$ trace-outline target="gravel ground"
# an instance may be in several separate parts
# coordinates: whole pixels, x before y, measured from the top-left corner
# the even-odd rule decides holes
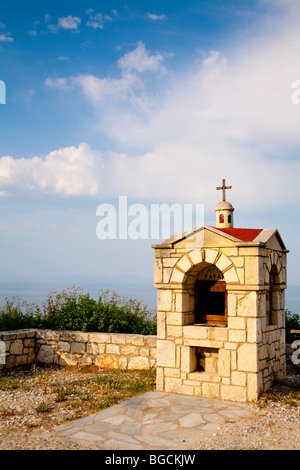
[[[298,398],[295,399],[289,398],[290,389],[290,383],[298,384],[298,390],[300,390],[300,377],[291,377],[287,379],[285,386],[279,385],[273,388],[274,396],[270,395],[268,399],[263,397],[259,400],[257,404],[250,405],[253,412],[251,417],[243,419],[236,423],[228,423],[221,427],[219,431],[211,436],[201,437],[197,449],[210,450],[300,450],[300,392],[298,391]]]
[[[59,438],[55,436],[55,427],[70,420],[77,419],[99,411],[93,408],[93,404],[103,398],[101,388],[94,388],[91,384],[99,374],[99,370],[87,369],[59,369],[55,367],[50,367],[46,369],[40,369],[34,373],[25,369],[14,370],[0,380],[0,450],[69,450],[94,449],[93,444],[89,445],[74,441],[67,438]],[[199,435],[199,444],[192,449],[180,448],[183,450],[300,450],[300,375],[292,371],[284,383],[276,384],[268,394],[263,395],[257,403],[249,405],[253,413],[250,418],[245,418],[236,423],[227,423],[213,434],[205,432]],[[103,376],[108,372],[100,371]],[[82,383],[89,379],[93,379],[88,382]]]

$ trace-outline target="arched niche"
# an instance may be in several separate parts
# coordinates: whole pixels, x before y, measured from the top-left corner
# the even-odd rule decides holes
[[[278,321],[278,312],[280,309],[280,295],[282,291],[280,284],[280,280],[279,275],[278,268],[274,263],[271,267],[269,274],[269,282],[268,288],[266,292],[266,325],[277,325]]]
[[[227,288],[232,290],[233,286],[239,284],[239,279],[231,259],[219,250],[207,249],[198,249],[187,253],[175,264],[170,277],[170,284],[176,292],[176,309],[174,311],[181,312],[183,316],[182,321],[183,325],[199,324],[211,326],[227,326]],[[182,298],[181,304],[185,303],[185,308],[183,311],[177,300]],[[187,308],[187,297],[189,300],[189,308]]]
[[[214,326],[227,326],[227,296],[226,283],[222,271],[216,266],[212,264],[204,263],[203,269],[198,274],[195,283],[195,324],[204,324]]]

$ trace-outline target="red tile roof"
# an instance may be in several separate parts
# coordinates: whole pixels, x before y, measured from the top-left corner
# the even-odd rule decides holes
[[[221,229],[220,228],[216,229],[219,230],[240,240],[246,242],[250,242],[252,241],[261,233],[262,229],[258,229],[230,228],[225,228]]]

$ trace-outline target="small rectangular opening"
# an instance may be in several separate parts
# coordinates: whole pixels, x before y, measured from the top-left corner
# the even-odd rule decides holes
[[[196,368],[193,372],[203,372],[211,374],[218,374],[219,351],[220,350],[216,348],[202,347],[194,347],[196,359],[195,360]]]

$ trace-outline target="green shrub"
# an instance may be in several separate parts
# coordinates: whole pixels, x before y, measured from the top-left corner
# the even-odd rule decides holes
[[[18,297],[14,297],[10,300],[7,300],[4,306],[0,309],[0,331],[4,331],[20,329],[29,328],[38,328],[41,323],[41,314],[40,310],[36,305],[30,304],[24,301],[22,302]]]
[[[41,402],[36,408],[36,412],[39,413],[43,413],[50,412],[52,407],[51,406],[50,404],[45,402]]]
[[[26,328],[40,328],[56,330],[67,330],[89,332],[101,332],[156,335],[156,318],[153,312],[140,302],[134,299],[122,298],[116,292],[103,291],[96,301],[88,294],[83,294],[77,289],[73,288],[60,293],[50,292],[40,308],[25,302],[21,303],[19,299],[7,300],[5,306],[0,309],[0,331],[12,330]]]

